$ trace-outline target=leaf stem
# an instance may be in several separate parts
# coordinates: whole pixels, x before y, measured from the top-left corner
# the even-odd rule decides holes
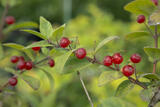
[[[155,35],[153,36],[155,43],[155,48],[158,48],[158,32],[157,25],[155,25]],[[153,68],[153,73],[156,73],[157,61],[158,60],[154,61]]]
[[[77,71],[77,75],[78,75],[82,85],[87,97],[89,102],[90,102],[91,107],[94,107],[93,103],[89,94],[83,80],[81,76],[79,71]]]

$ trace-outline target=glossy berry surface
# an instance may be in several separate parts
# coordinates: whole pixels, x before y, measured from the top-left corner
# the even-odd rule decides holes
[[[140,23],[144,23],[145,21],[145,16],[143,15],[139,15],[137,18],[137,22]]]
[[[80,48],[76,50],[75,53],[75,54],[78,59],[82,59],[85,58],[86,54],[87,54],[85,49],[84,48]]]
[[[141,56],[138,54],[133,54],[130,58],[130,60],[134,63],[139,63],[141,60]]]
[[[158,6],[158,0],[152,0],[153,3],[157,6]]]
[[[11,59],[12,64],[13,63],[17,63],[19,61],[19,57],[17,56],[12,56]]]
[[[103,64],[106,66],[108,66],[112,65],[112,57],[110,56],[105,56],[103,60]]]
[[[133,67],[130,65],[125,65],[122,70],[123,75],[125,75],[127,77],[132,76],[130,75],[134,74],[134,67]]]
[[[32,50],[35,51],[40,51],[41,47],[32,47]]]
[[[30,60],[29,62],[26,62],[26,68],[25,66],[26,70],[31,70],[33,66],[33,64]]]
[[[71,43],[69,39],[65,37],[63,37],[60,41],[60,47],[65,48]]]
[[[55,65],[55,61],[52,59],[51,58],[48,62],[48,63],[50,67],[54,67]]]
[[[115,53],[112,57],[112,62],[115,64],[121,64],[123,62],[123,58],[120,53]]]
[[[8,25],[16,23],[15,22],[15,18],[12,16],[7,16],[5,20]]]
[[[22,70],[26,68],[26,62],[22,60],[20,60],[17,64],[17,68],[20,70]]]
[[[9,85],[14,86],[16,85],[18,81],[16,77],[13,77],[9,79]]]

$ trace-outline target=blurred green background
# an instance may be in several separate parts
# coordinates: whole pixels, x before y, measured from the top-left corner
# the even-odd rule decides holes
[[[39,17],[43,16],[50,21],[51,21],[54,26],[58,26],[66,22],[67,26],[65,33],[65,37],[74,37],[78,36],[80,41],[81,45],[90,50],[94,49],[94,42],[98,43],[108,36],[118,36],[121,38],[110,43],[103,49],[101,53],[97,54],[97,58],[98,58],[102,61],[103,57],[107,55],[111,55],[115,52],[122,52],[125,61],[121,66],[127,64],[129,58],[132,53],[138,53],[142,56],[142,62],[136,66],[139,72],[140,73],[147,72],[151,72],[152,68],[151,64],[144,53],[143,48],[145,46],[152,45],[152,40],[148,38],[144,38],[143,40],[134,40],[130,41],[125,39],[125,35],[130,32],[141,30],[145,29],[144,25],[140,25],[136,23],[136,18],[132,15],[125,11],[122,7],[132,0],[22,0],[19,4],[9,9],[8,15],[12,15],[16,18],[16,22],[29,21],[35,21],[39,24]],[[82,87],[76,73],[69,74],[65,75],[60,75],[56,73],[53,69],[49,69],[54,78],[54,89],[50,91],[50,87],[48,79],[42,72],[30,71],[28,73],[40,79],[42,83],[41,88],[37,91],[35,91],[28,86],[27,84],[20,80],[18,84],[15,88],[9,87],[9,89],[14,91],[4,93],[0,95],[0,106],[7,107],[90,107],[89,103]],[[98,78],[101,72],[97,69],[88,70],[81,72],[88,90],[91,96],[96,107],[102,107],[97,105],[107,101],[101,106],[106,107],[146,107],[148,102],[142,101],[139,94],[142,89],[138,86],[134,87],[134,89],[129,91],[131,92],[125,96],[124,96],[119,99],[114,97],[114,95],[116,88],[120,83],[122,81],[126,79],[125,77],[110,84],[108,84],[102,87],[98,87]],[[6,36],[6,38],[2,43],[8,42],[12,42],[19,43],[25,45],[27,45],[33,41],[41,40],[40,39],[32,35],[27,34],[23,32],[16,31]],[[5,55],[7,56],[0,61],[0,83],[3,84],[11,75],[6,72],[2,68],[9,66],[13,66],[10,62],[10,56],[22,54],[17,51],[9,48],[5,48]],[[4,8],[1,6],[0,9],[1,14]]]

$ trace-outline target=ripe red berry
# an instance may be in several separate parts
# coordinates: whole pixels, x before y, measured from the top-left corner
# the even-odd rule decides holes
[[[23,56],[19,56],[19,62],[20,60],[24,61],[25,60]]]
[[[158,0],[152,0],[153,3],[157,6],[158,6]]]
[[[39,51],[41,47],[32,47],[32,50],[35,51]]]
[[[137,22],[140,23],[140,24],[145,22],[145,16],[143,15],[139,15],[137,18]]]
[[[29,62],[26,62],[26,70],[31,70],[33,66],[33,64],[30,60]]]
[[[17,63],[19,61],[19,57],[17,56],[12,56],[11,59],[12,64],[13,63]]]
[[[134,63],[139,63],[141,60],[141,56],[138,54],[133,54],[130,58],[130,60]]]
[[[115,64],[121,64],[123,62],[123,58],[120,53],[115,53],[112,57],[112,62]]]
[[[105,56],[103,62],[104,65],[107,66],[113,65],[112,64],[112,57],[110,56]]]
[[[61,37],[60,43],[60,47],[65,48],[71,43],[69,39],[65,37],[63,37],[62,39]]]
[[[133,67],[130,65],[125,65],[122,70],[123,75],[125,75],[127,77],[132,76],[130,75],[134,74],[134,67]]]
[[[26,62],[22,60],[20,60],[17,64],[17,68],[21,70],[25,69],[26,67]]]
[[[56,62],[52,59],[51,58],[48,62],[48,63],[50,67],[54,67],[55,63]]]
[[[18,81],[16,77],[13,77],[9,79],[9,85],[14,86],[16,85]]]
[[[85,49],[84,48],[80,48],[76,50],[75,53],[75,54],[78,59],[82,59],[85,58],[86,54],[87,54]]]
[[[13,24],[15,23],[15,18],[12,16],[7,16],[5,20],[7,24],[10,24],[8,25]]]

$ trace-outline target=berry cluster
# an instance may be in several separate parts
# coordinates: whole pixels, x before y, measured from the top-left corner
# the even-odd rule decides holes
[[[33,66],[33,63],[30,61],[25,61],[24,57],[22,56],[12,56],[11,59],[12,64],[13,63],[17,63],[17,68],[20,70],[25,70],[23,69],[30,70],[31,70]]]
[[[123,62],[123,58],[121,54],[120,53],[116,53],[112,56],[105,56],[103,60],[103,64],[106,66],[111,66],[113,64],[118,65],[122,63]],[[130,65],[125,65],[122,69],[123,76],[124,75],[127,77],[132,76],[130,75],[134,74],[134,67]],[[141,56],[138,54],[133,54],[130,58],[131,62],[134,63],[139,63],[141,60]]]

